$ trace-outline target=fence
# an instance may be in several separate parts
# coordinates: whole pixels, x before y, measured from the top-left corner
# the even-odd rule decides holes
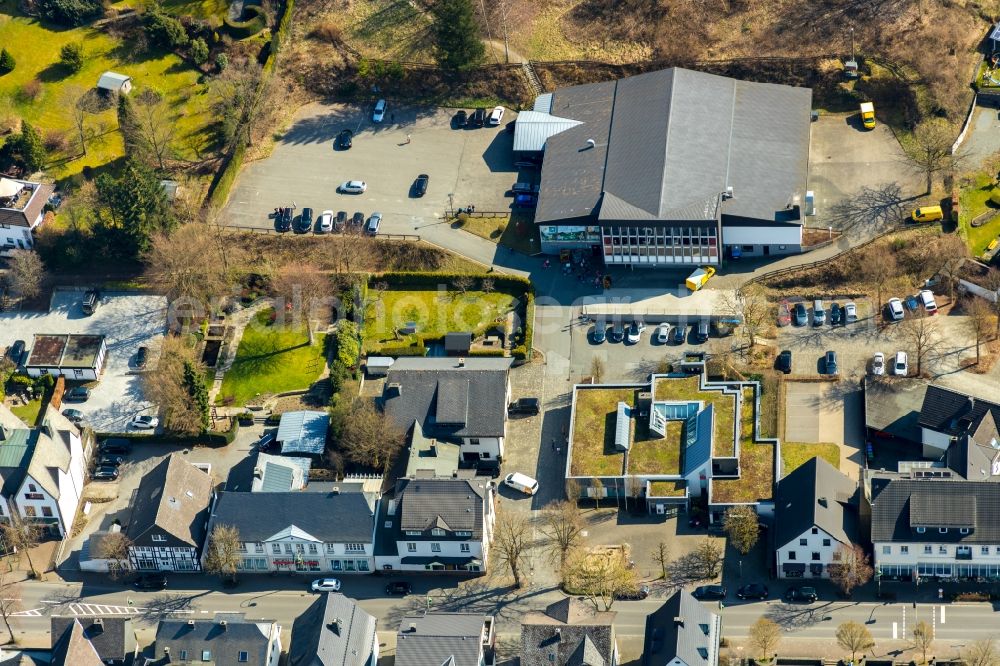
[[[482,211],[476,210],[471,213],[461,207],[450,211],[445,211],[445,219],[453,219],[460,215],[465,215],[474,218],[498,218],[509,217],[511,214],[511,210],[501,211]],[[458,211],[456,215],[456,210]]]
[[[279,232],[271,227],[254,227],[235,225],[227,225],[222,229],[229,230],[234,230],[246,232],[281,235],[288,235],[294,237],[334,236],[346,234],[292,234],[288,232]],[[380,233],[373,237],[382,240],[420,242],[422,237],[417,234],[402,234]]]

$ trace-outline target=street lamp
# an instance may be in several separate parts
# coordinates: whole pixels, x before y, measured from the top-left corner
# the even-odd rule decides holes
[[[742,559],[739,559],[738,564],[739,562],[739,578],[742,579]]]

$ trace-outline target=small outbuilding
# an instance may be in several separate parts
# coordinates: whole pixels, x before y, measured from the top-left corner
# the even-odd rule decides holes
[[[329,425],[329,417],[325,412],[311,411],[295,411],[282,414],[276,439],[282,455],[286,456],[290,455],[297,456],[305,455],[318,456],[322,455],[325,449],[327,432]]]
[[[61,375],[70,380],[81,381],[90,381],[97,380],[102,372],[108,349],[105,337],[98,335],[78,335],[36,334],[33,339],[32,349],[25,365],[28,376],[35,377],[47,374],[57,377]]]
[[[132,88],[132,77],[114,72],[110,71],[106,71],[100,77],[97,84],[99,90],[111,93],[129,94]]]

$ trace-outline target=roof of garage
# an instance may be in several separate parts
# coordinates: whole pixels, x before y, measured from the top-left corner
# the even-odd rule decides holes
[[[928,382],[917,379],[900,379],[890,382],[882,381],[876,378],[866,377],[864,381],[865,423],[867,428],[886,433],[895,437],[915,442],[921,442],[921,434],[919,422],[920,414],[928,387]]]

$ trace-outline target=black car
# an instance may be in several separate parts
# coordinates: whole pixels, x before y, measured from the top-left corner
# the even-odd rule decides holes
[[[352,226],[359,227],[363,225],[365,221],[365,217],[363,213],[359,211],[356,211],[351,218],[351,222]]]
[[[486,108],[477,108],[473,114],[468,124],[470,127],[480,128],[484,126],[488,115]]]
[[[97,468],[92,475],[91,478],[96,481],[114,481],[118,479],[119,473],[117,467],[106,465]]]
[[[347,223],[348,219],[346,211],[338,211],[335,217],[334,222],[334,226],[333,228],[335,232],[339,232],[343,230]]]
[[[614,600],[644,600],[649,596],[650,590],[649,586],[645,585],[642,585],[634,589],[615,591],[614,596]]]
[[[338,135],[336,141],[336,147],[341,150],[349,150],[352,146],[353,132],[349,129],[343,129]]]
[[[90,396],[91,392],[89,388],[83,386],[79,386],[71,389],[64,394],[63,400],[67,402],[85,402]]]
[[[527,398],[520,398],[516,401],[509,404],[508,411],[508,415],[536,415],[540,413],[540,404],[538,398],[531,397]]]
[[[429,181],[429,174],[420,174],[413,183],[413,197],[422,197],[426,194]]]
[[[736,596],[740,599],[767,599],[769,595],[769,589],[763,584],[752,583],[739,588]]]
[[[95,312],[100,303],[100,294],[98,290],[94,289],[90,289],[85,292],[82,303],[82,307],[84,314],[91,315]]]
[[[136,365],[139,369],[145,367],[148,357],[148,348],[144,346],[138,347],[136,358]]]
[[[168,582],[166,576],[154,574],[148,574],[137,577],[133,582],[133,587],[139,590],[162,590],[167,588]]]
[[[703,600],[723,600],[726,598],[727,592],[725,587],[721,585],[706,585],[704,586],[700,586],[694,590],[693,595],[696,599]]]
[[[97,465],[99,468],[104,467],[119,467],[125,460],[125,456],[121,455],[105,454],[106,455],[101,455],[97,461]]]
[[[843,308],[836,302],[832,304],[830,312],[830,323],[833,327],[841,324],[843,320]]]
[[[467,126],[468,122],[468,116],[466,110],[460,110],[452,117],[452,123],[453,127],[458,128],[463,128]]]
[[[292,224],[292,213],[290,208],[280,208],[275,217],[275,229],[279,232],[287,232],[291,230]]]
[[[131,453],[131,441],[121,438],[112,438],[103,441],[99,445],[98,450],[100,454],[108,454],[127,455]]]
[[[787,589],[784,596],[785,600],[789,602],[795,602],[810,603],[815,602],[818,598],[816,591],[813,587],[805,586],[794,586]]]
[[[836,352],[831,350],[826,352],[824,359],[825,373],[829,375],[836,375],[838,372],[837,356]]]
[[[312,230],[313,222],[313,210],[307,207],[302,209],[302,212],[298,219],[298,222],[295,229],[295,233],[307,233]]]
[[[21,359],[24,354],[26,345],[25,340],[16,340],[7,351],[8,358],[16,365],[20,365]]]
[[[407,595],[411,594],[412,589],[409,582],[401,581],[394,582],[391,582],[386,585],[385,592],[390,595]]]
[[[621,321],[613,323],[609,337],[611,342],[618,343],[623,341],[625,333],[624,324]]]
[[[790,374],[792,363],[792,352],[789,350],[783,350],[778,355],[775,362],[775,368],[785,374]]]
[[[594,327],[591,338],[593,343],[598,344],[605,342],[607,335],[607,326],[603,322],[599,322]]]
[[[686,327],[681,325],[677,325],[673,330],[671,334],[671,340],[676,344],[683,344],[686,339]]]

